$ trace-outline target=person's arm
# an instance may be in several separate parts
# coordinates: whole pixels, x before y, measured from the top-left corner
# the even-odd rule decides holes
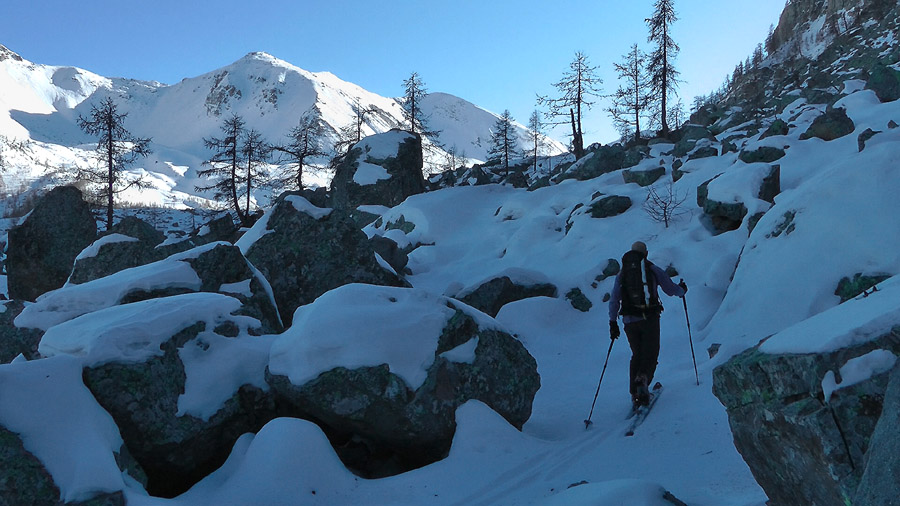
[[[616,275],[614,282],[614,285],[612,290],[608,308],[609,314],[609,320],[612,322],[617,321],[621,303],[621,293],[620,276]]]
[[[683,297],[685,294],[685,290],[680,286],[674,283],[664,271],[654,264],[651,267],[659,285],[667,295],[672,296]]]

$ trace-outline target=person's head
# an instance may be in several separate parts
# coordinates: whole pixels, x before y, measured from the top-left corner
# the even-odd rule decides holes
[[[633,251],[641,252],[644,257],[647,257],[648,253],[648,251],[647,247],[645,243],[640,241],[635,241],[630,249]]]

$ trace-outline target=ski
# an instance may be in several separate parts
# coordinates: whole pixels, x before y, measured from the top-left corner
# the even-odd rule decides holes
[[[650,400],[648,405],[639,407],[629,418],[633,420],[625,434],[626,437],[633,436],[636,428],[642,424],[658,399],[663,389],[661,383],[657,382],[650,393]]]

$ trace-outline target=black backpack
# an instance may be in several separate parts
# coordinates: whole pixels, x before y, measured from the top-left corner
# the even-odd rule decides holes
[[[635,316],[639,317],[658,316],[663,310],[656,288],[657,283],[651,268],[652,263],[644,257],[643,253],[636,251],[630,251],[622,257],[622,269],[620,274],[621,304],[620,314],[624,316]]]

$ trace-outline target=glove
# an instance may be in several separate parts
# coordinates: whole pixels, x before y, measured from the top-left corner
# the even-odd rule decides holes
[[[678,286],[682,288],[685,294],[687,293],[688,289],[687,285],[686,284],[683,279],[679,282]]]
[[[620,335],[620,331],[616,321],[610,321],[610,339],[612,340],[616,340]]]

